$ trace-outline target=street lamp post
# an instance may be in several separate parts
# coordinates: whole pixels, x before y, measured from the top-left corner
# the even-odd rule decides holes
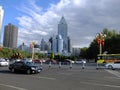
[[[98,33],[96,37],[97,37],[97,43],[99,46],[99,54],[102,54],[102,47],[103,47],[105,42],[104,37],[105,39],[106,35],[101,33]]]
[[[105,40],[104,39],[106,36],[106,34],[100,33],[98,33],[96,37],[97,43],[99,46],[99,53],[101,56],[102,52],[102,47],[104,47]],[[97,68],[95,69],[99,69],[98,68],[99,63],[97,61]]]
[[[34,46],[33,44],[32,51],[32,61],[34,58]]]
[[[30,48],[32,49],[32,61],[34,58],[34,48],[35,42],[33,42],[30,44]]]

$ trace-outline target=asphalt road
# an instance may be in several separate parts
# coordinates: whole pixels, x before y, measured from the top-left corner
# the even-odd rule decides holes
[[[49,66],[43,66],[43,70],[41,73],[37,74],[32,74],[30,75],[18,73],[11,73],[8,69],[7,67],[0,67],[0,90],[120,90],[120,70],[110,70],[102,69],[96,70],[95,67],[89,68],[90,67],[85,67],[87,68],[83,69],[79,66],[74,66],[72,69],[68,68],[70,67],[65,65],[60,68],[57,66],[51,66],[49,69]]]

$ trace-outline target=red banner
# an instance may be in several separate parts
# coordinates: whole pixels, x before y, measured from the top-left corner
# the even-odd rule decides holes
[[[33,44],[31,42],[30,47],[31,50],[33,48]]]

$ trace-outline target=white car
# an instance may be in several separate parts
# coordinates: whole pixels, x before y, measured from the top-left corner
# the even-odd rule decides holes
[[[111,69],[120,69],[120,62],[115,62],[111,63],[107,63],[106,66],[105,64],[106,68]]]
[[[0,66],[8,66],[9,64],[9,62],[5,60],[0,60]]]
[[[85,65],[86,61],[84,60],[76,60],[75,63],[78,64],[83,64],[84,63]]]

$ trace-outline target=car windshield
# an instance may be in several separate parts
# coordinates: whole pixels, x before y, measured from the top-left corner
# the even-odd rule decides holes
[[[7,62],[4,60],[0,60],[0,62]]]

